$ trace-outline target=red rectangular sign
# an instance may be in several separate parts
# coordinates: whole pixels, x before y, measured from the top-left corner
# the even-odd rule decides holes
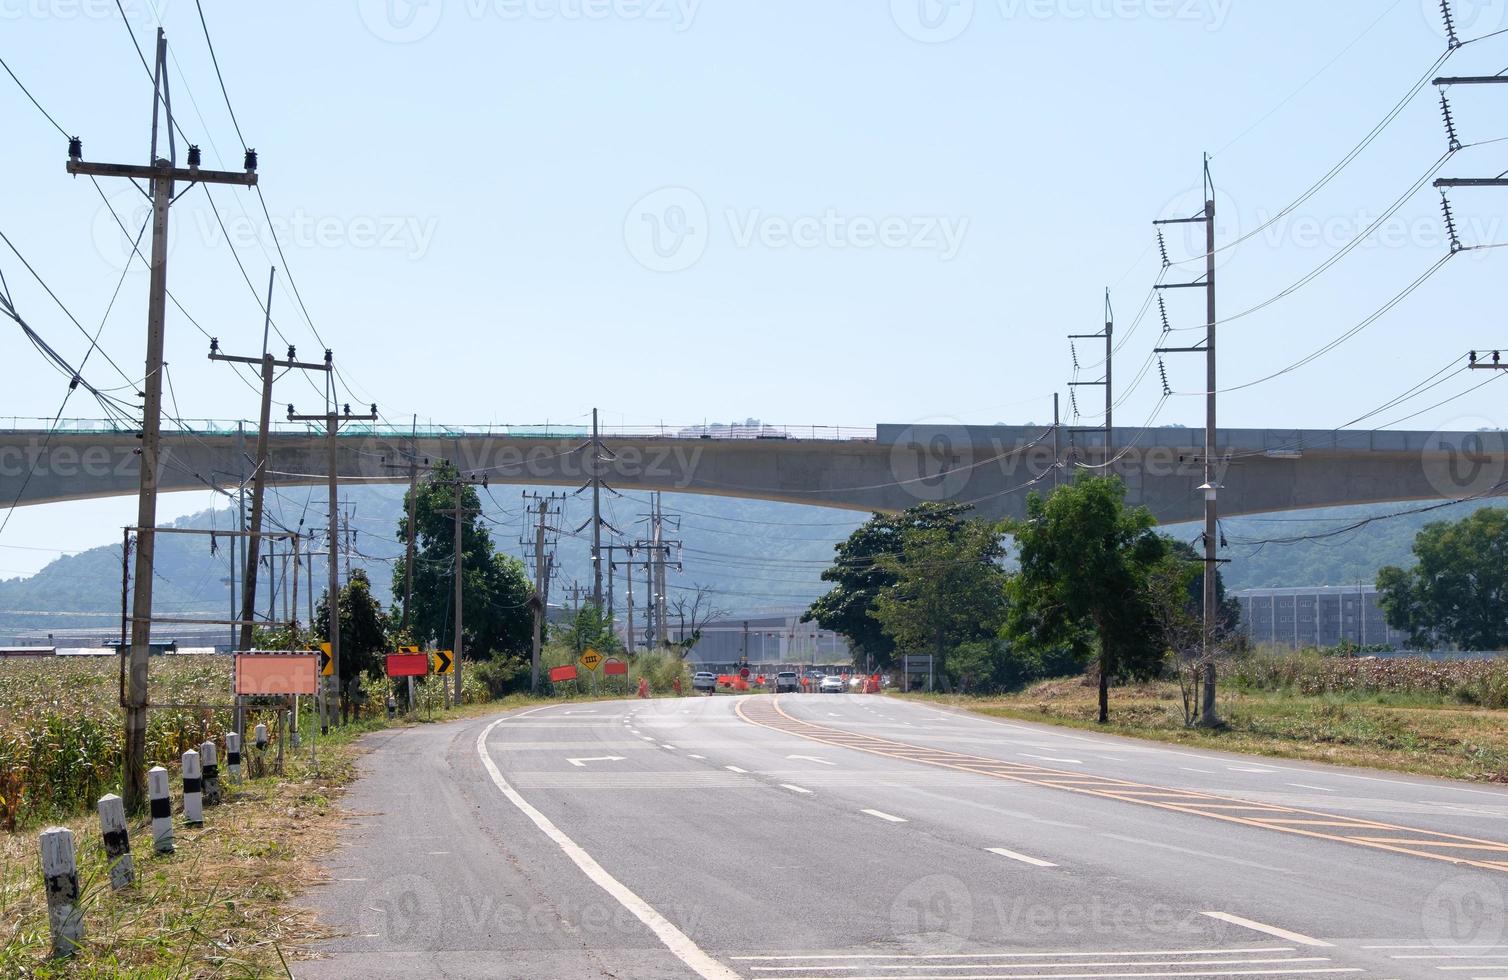
[[[386,660],[386,674],[391,678],[421,676],[426,676],[429,671],[429,659],[427,654],[388,654]]]
[[[577,679],[577,670],[575,666],[569,665],[553,668],[549,671],[549,679],[553,682],[573,681]]]
[[[317,692],[319,663],[317,654],[271,654],[245,653],[236,655],[235,665],[236,677],[236,694],[269,696],[298,694],[313,695]]]
[[[608,659],[603,665],[603,670],[606,675],[627,675],[628,671],[628,666],[625,662],[615,659]]]

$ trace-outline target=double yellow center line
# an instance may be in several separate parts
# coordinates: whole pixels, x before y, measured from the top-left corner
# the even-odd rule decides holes
[[[1196,791],[1159,786],[915,745],[800,720],[784,712],[775,696],[739,700],[735,710],[744,721],[817,742],[896,759],[1215,819],[1284,833],[1344,843],[1496,871],[1508,871],[1508,843],[1467,837],[1316,811],[1213,795]]]

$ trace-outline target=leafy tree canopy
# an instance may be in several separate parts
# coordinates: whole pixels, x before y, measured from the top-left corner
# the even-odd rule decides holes
[[[1457,522],[1428,523],[1416,536],[1412,548],[1418,564],[1408,570],[1393,566],[1381,568],[1377,581],[1381,603],[1390,626],[1410,633],[1410,646],[1424,647],[1441,640],[1469,650],[1498,650],[1508,645],[1508,509],[1483,508]]]
[[[416,535],[413,606],[409,611],[410,629],[419,642],[431,641],[445,648],[453,643],[454,609],[455,508],[458,500],[466,515],[462,524],[463,588],[463,647],[466,660],[487,659],[496,653],[515,654],[528,650],[532,637],[532,618],[528,604],[533,589],[519,560],[496,552],[480,510],[480,502],[475,486],[457,482],[460,473],[449,462],[441,462],[417,489],[414,504]],[[404,595],[406,559],[401,558],[393,564],[393,595]],[[406,494],[403,518],[398,523],[397,538],[406,541],[408,532],[408,499]]]
[[[1019,551],[1020,572],[1011,577],[1006,635],[1014,642],[1031,648],[1071,650],[1084,655],[1097,648],[1100,674],[1101,721],[1108,718],[1108,682],[1111,677],[1146,677],[1158,673],[1165,655],[1148,596],[1148,573],[1169,554],[1169,542],[1154,531],[1155,521],[1145,508],[1126,509],[1124,484],[1116,477],[1089,477],[1061,487],[1046,499],[1035,493],[1028,498],[1026,519],[1009,523]]]
[[[897,582],[895,567],[882,565],[880,557],[902,555],[907,530],[941,530],[956,534],[964,523],[964,515],[971,509],[967,504],[925,503],[899,514],[876,514],[835,547],[835,561],[820,577],[834,587],[813,603],[803,617],[803,622],[816,621],[821,628],[844,635],[860,654],[870,656],[881,669],[893,665],[896,652],[895,642],[876,616],[875,604],[882,593]]]

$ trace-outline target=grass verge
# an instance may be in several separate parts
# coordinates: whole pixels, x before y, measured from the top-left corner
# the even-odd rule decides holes
[[[1220,696],[1221,729],[1186,728],[1178,686],[1172,681],[1112,688],[1110,724],[1097,724],[1097,692],[1077,678],[1041,682],[1015,694],[983,697],[931,695],[906,695],[991,716],[1072,727],[1201,748],[1485,782],[1508,783],[1508,712],[1462,705],[1429,696],[1382,694],[1304,694],[1288,691],[1225,689]]]
[[[50,940],[40,869],[36,825],[0,839],[0,976],[26,978],[227,978],[289,976],[293,950],[324,935],[312,911],[292,906],[288,900],[322,877],[318,860],[333,847],[344,817],[336,804],[344,788],[354,781],[361,734],[420,721],[370,719],[341,728],[318,740],[318,768],[310,763],[309,746],[287,755],[284,775],[248,779],[236,788],[223,776],[227,802],[208,810],[203,828],[187,828],[175,812],[176,853],[154,855],[148,822],[142,817],[129,823],[137,885],[112,893],[96,816],[89,814],[58,822],[74,831],[87,936],[77,954],[66,961],[49,960]],[[573,699],[516,696],[484,704],[471,704],[435,715],[434,722],[452,721]],[[175,807],[181,802],[175,776]]]

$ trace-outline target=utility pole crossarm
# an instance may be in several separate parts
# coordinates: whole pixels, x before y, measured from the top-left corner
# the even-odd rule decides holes
[[[67,164],[67,172],[74,175],[117,177],[148,180],[159,179],[177,181],[256,186],[258,179],[256,172],[239,172],[204,170],[196,167],[190,168],[175,167],[165,163],[154,166],[94,163],[70,159]]]
[[[1500,177],[1496,178],[1441,178],[1434,181],[1433,186],[1438,188],[1501,187],[1508,187],[1508,178]]]
[[[1508,75],[1495,75],[1493,76],[1457,76],[1437,77],[1431,83],[1436,86],[1498,84],[1508,84]]]

